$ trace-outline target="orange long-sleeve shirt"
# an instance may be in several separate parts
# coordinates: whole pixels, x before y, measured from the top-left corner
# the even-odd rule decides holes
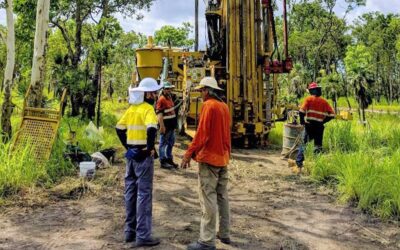
[[[228,165],[231,150],[230,119],[228,106],[223,102],[210,98],[203,103],[197,131],[193,140],[185,154],[185,158],[194,158],[195,161],[209,164],[216,167],[224,167]]]
[[[313,121],[322,122],[324,121],[325,117],[330,116],[328,117],[332,117],[336,116],[334,111],[327,101],[323,98],[312,95],[313,96],[309,96],[305,99],[303,104],[300,109],[300,112],[305,113],[306,117],[305,118],[307,122]]]

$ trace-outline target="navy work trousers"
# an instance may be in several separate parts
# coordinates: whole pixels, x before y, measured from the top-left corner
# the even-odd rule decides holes
[[[137,162],[132,159],[127,159],[125,179],[125,191],[124,195],[126,212],[125,231],[125,235],[134,235],[136,232],[136,239],[142,240],[146,240],[151,237],[152,225],[152,193],[153,185],[154,163],[154,158],[150,156],[143,161]]]
[[[324,126],[322,122],[314,122],[310,123],[306,123],[304,132],[303,143],[304,144],[300,145],[296,160],[296,162],[297,166],[302,167],[303,167],[303,162],[305,158],[304,156],[305,144],[311,141],[314,141],[314,153],[320,153],[322,150],[323,136],[324,130]]]
[[[159,151],[160,161],[162,161],[168,159],[173,159],[172,150],[175,143],[175,130],[171,130],[167,131],[163,134],[160,135]]]

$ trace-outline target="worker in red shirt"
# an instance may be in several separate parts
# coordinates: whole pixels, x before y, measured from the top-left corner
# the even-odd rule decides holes
[[[181,166],[183,168],[190,167],[190,162],[192,158],[199,163],[199,196],[202,212],[200,231],[200,236],[198,241],[189,245],[187,250],[211,250],[216,249],[215,244],[215,238],[218,237],[223,243],[230,244],[230,214],[227,188],[228,178],[228,173],[227,166],[229,161],[231,150],[230,123],[230,116],[228,107],[217,94],[217,90],[222,90],[218,85],[216,80],[212,77],[204,77],[195,89],[200,90],[203,103],[200,115],[199,122],[195,137],[184,155]],[[219,216],[219,231],[217,236],[216,229],[217,213]]]
[[[322,151],[322,147],[324,128],[324,124],[328,122],[335,117],[335,112],[329,104],[325,99],[321,97],[322,92],[320,87],[317,83],[313,82],[308,85],[308,92],[311,94],[304,101],[299,111],[300,122],[305,128],[303,141],[303,145],[300,146],[295,163],[297,167],[293,170],[296,172],[301,173],[303,165],[304,157],[304,145],[310,141],[314,141],[314,153],[319,153]],[[293,159],[289,164],[293,163]]]
[[[162,168],[168,169],[177,168],[178,164],[174,163],[173,159],[172,150],[175,143],[175,129],[177,125],[177,118],[175,113],[175,109],[171,91],[175,86],[170,83],[166,81],[163,85],[163,91],[156,104],[156,113],[157,113],[160,131],[159,154],[160,163]]]

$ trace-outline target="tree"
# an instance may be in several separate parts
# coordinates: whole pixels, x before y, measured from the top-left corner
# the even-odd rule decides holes
[[[27,101],[29,106],[34,107],[40,107],[42,104],[42,93],[44,84],[45,74],[45,53],[47,41],[47,31],[49,24],[49,16],[50,0],[38,0],[36,12],[36,27],[34,45],[34,50],[32,67],[31,80],[31,91]]]
[[[352,31],[352,35],[356,44],[364,45],[367,49],[372,57],[372,60],[370,61],[372,70],[370,78],[372,82],[372,86],[371,91],[373,91],[375,98],[379,99],[381,95],[385,97],[390,104],[396,98],[400,97],[399,89],[400,85],[399,78],[399,74],[400,60],[396,56],[396,43],[400,29],[400,16],[391,14],[387,15],[383,15],[382,13],[374,12],[365,14],[358,18],[355,23]]]
[[[114,45],[110,52],[110,63],[105,66],[103,76],[106,82],[112,82],[113,89],[118,96],[126,96],[128,87],[131,82],[133,74],[135,70],[135,52],[136,48],[142,48],[146,43],[146,37],[142,34],[133,32],[123,33],[114,41]]]
[[[62,33],[68,49],[68,59],[71,60],[71,69],[75,72],[77,79],[83,79],[85,72],[78,67],[82,58],[87,57],[89,53],[84,54],[82,46],[82,34],[84,25],[89,19],[97,25],[101,26],[97,33],[92,35],[93,40],[99,41],[103,41],[108,27],[106,20],[115,14],[119,13],[125,16],[136,16],[139,20],[142,16],[137,10],[149,9],[151,4],[155,0],[127,0],[123,1],[117,0],[92,0],[88,1],[78,0],[69,1],[65,0],[59,0],[54,3],[52,10],[53,15],[52,22]],[[101,69],[100,63],[95,62],[93,79],[90,91],[90,100],[96,100],[99,85],[99,80]],[[79,109],[82,103],[81,93],[71,92],[72,114],[74,116],[79,115]],[[97,105],[95,101],[88,106],[90,110],[94,110],[93,106]],[[67,25],[72,16],[73,20],[73,27]],[[87,117],[93,118],[94,112],[89,112]],[[100,20],[97,20],[92,16],[98,16]]]
[[[7,26],[7,36],[6,40],[7,50],[7,60],[5,72],[4,77],[4,100],[2,106],[2,113],[1,122],[2,132],[6,141],[11,138],[12,132],[11,121],[11,117],[13,109],[11,90],[13,82],[14,75],[15,57],[15,33],[14,28],[13,5],[13,0],[7,0],[6,4]]]
[[[2,93],[4,88],[4,80],[3,82],[4,76],[4,70],[6,66],[6,56],[7,52],[6,45],[6,29],[4,26],[0,25],[0,84],[1,84],[0,88],[0,92]]]
[[[183,22],[182,26],[176,27],[170,26],[172,25],[167,25],[163,26],[160,30],[155,31],[154,38],[155,36],[155,43],[158,45],[172,47],[181,47],[188,48],[192,47],[194,43],[194,39],[189,39],[189,34],[192,32],[193,28],[191,24],[187,22]]]
[[[365,110],[371,103],[370,87],[368,84],[368,79],[372,72],[371,66],[372,56],[368,50],[366,46],[360,44],[353,46],[349,46],[344,60],[347,74],[353,86],[356,98],[359,104],[359,111],[360,117],[364,123],[365,120]]]

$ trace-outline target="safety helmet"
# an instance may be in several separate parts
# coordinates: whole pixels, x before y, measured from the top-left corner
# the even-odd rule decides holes
[[[315,82],[311,82],[308,87],[308,90],[319,88],[322,88]]]
[[[201,89],[205,87],[208,87],[219,90],[223,90],[218,86],[218,84],[215,78],[213,77],[204,77],[200,82],[198,86],[195,87],[196,90]]]
[[[148,77],[141,80],[138,87],[132,89],[131,91],[151,92],[157,91],[161,89],[163,86],[164,85],[159,85],[155,79]]]
[[[166,89],[170,89],[175,88],[175,85],[173,85],[169,82],[168,81],[164,81],[163,84],[163,88]]]

